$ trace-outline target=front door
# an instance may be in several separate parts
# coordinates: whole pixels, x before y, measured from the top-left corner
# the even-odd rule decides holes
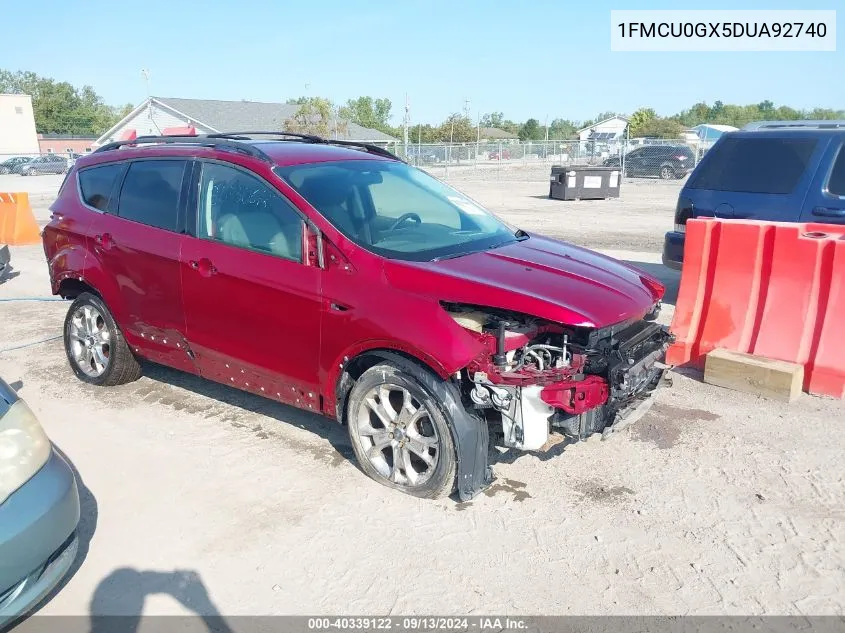
[[[321,269],[309,264],[304,254],[304,223],[298,212],[273,186],[249,172],[231,165],[208,161],[202,163],[199,177],[196,229],[196,237],[187,238],[182,250],[181,269],[187,337],[201,374],[207,378],[308,409],[319,410],[318,369],[321,307],[320,299]]]

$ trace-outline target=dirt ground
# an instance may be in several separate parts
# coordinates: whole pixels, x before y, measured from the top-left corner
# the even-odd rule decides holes
[[[393,492],[367,479],[355,466],[345,430],[329,420],[170,370],[152,366],[138,382],[111,390],[89,387],[72,377],[59,340],[0,353],[0,374],[27,399],[53,440],[77,470],[83,505],[80,556],[71,579],[41,610],[43,614],[133,613],[143,604],[143,613],[302,614],[841,614],[845,608],[845,482],[843,471],[845,403],[805,395],[790,406],[706,385],[695,374],[677,374],[672,388],[661,391],[651,412],[634,426],[607,439],[556,445],[547,454],[502,453],[495,464],[496,484],[469,503],[418,500]],[[547,169],[452,172],[449,181],[513,223],[614,254],[658,273],[670,286],[664,319],[670,318],[678,277],[658,264],[662,234],[670,225],[679,182],[625,182],[620,200],[572,203],[547,200]],[[48,295],[47,273],[40,246],[11,249],[16,275],[0,286],[0,351],[59,335],[66,304],[59,302],[8,302],[3,299]],[[31,190],[37,219],[44,224],[59,177],[0,177],[0,191]]]

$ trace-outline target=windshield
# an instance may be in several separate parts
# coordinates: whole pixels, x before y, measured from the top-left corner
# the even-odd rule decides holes
[[[513,230],[475,202],[422,171],[399,162],[368,160],[342,161],[277,167],[273,170],[301,195],[344,235],[372,252],[395,259],[426,261],[444,257],[452,257],[500,246],[516,240]]]

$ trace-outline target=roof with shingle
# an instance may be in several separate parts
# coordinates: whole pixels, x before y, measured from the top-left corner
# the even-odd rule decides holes
[[[479,131],[480,137],[484,139],[515,139],[519,138],[517,135],[502,129],[494,127],[481,127]]]
[[[245,101],[204,100],[162,97],[153,97],[153,99],[187,116],[201,125],[205,125],[221,132],[254,131],[262,130],[271,131],[279,131],[284,129],[284,122],[293,116],[300,106],[292,104]],[[346,133],[340,133],[338,137],[345,140],[389,142],[398,140],[393,137],[378,130],[367,128],[348,121]]]

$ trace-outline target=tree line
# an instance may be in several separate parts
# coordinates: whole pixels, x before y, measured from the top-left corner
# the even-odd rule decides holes
[[[11,71],[0,69],[0,93],[13,94],[27,94],[31,96],[37,133],[52,133],[85,136],[98,136],[111,127],[134,107],[130,104],[115,107],[107,105],[91,86],[75,87],[67,82],[61,82],[26,71]]]
[[[14,72],[0,69],[0,93],[31,94],[37,132],[99,136],[133,109],[133,105],[108,106],[91,86],[78,87],[27,71]],[[756,120],[845,119],[845,111],[821,108],[797,109],[767,100],[756,104],[736,105],[716,101],[711,105],[701,102],[670,116],[661,116],[651,107],[638,108],[629,118],[630,137],[678,138],[684,130],[703,123],[722,124],[739,127]],[[453,142],[458,143],[475,142],[478,137],[478,128],[497,128],[515,135],[522,141],[565,140],[576,138],[576,132],[618,114],[609,110],[583,122],[559,117],[545,122],[533,117],[521,122],[508,118],[501,112],[489,112],[473,121],[466,113],[453,113],[440,123],[416,123],[408,125],[408,141],[415,143]],[[285,122],[286,129],[329,137],[346,134],[349,123],[381,131],[400,140],[404,138],[405,126],[392,124],[392,103],[390,99],[362,96],[338,105],[323,97],[297,97],[286,102],[299,107]]]

